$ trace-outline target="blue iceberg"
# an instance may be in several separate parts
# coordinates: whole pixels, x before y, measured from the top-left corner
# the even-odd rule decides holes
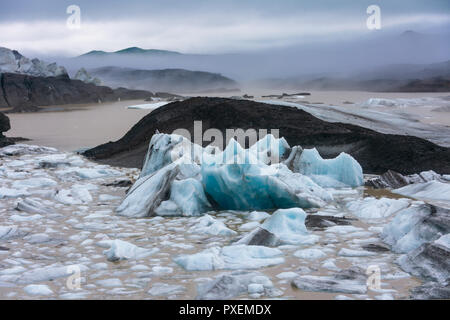
[[[363,181],[361,166],[352,157],[344,153],[334,159],[324,160],[315,149],[305,150],[298,146],[290,147],[284,138],[279,139],[269,134],[247,149],[242,148],[236,140],[232,139],[223,151],[211,146],[204,148],[179,135],[156,134],[151,139],[143,168],[139,177],[117,210],[119,214],[131,217],[139,217],[159,215],[164,216],[197,216],[214,209],[225,210],[241,210],[245,211],[260,210],[321,207],[333,199],[331,194],[322,187],[345,187],[362,185]]]
[[[363,172],[361,166],[353,157],[343,152],[333,159],[323,159],[315,148],[311,149],[304,149],[300,157],[297,166],[300,173],[309,177],[323,187],[356,187],[364,185]]]

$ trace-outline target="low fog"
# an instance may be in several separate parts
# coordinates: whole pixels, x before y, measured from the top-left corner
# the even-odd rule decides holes
[[[212,54],[206,55],[198,54],[168,53],[153,54],[149,53],[139,54],[117,54],[111,53],[99,56],[91,55],[67,58],[47,57],[65,66],[72,75],[81,67],[91,70],[101,67],[110,66],[129,68],[143,70],[172,69],[176,68],[217,73],[235,80],[242,84],[262,84],[268,81],[273,82],[286,80],[305,81],[323,77],[342,78],[349,78],[361,80],[380,79],[412,79],[446,75],[450,73],[448,65],[438,64],[450,60],[450,49],[449,34],[428,34],[411,31],[405,31],[387,36],[379,35],[375,32],[351,41],[341,41],[300,45],[279,49],[263,50],[237,54]]]

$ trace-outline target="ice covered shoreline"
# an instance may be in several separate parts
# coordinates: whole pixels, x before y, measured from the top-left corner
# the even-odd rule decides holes
[[[413,232],[415,224],[403,225],[401,233],[391,228],[386,228],[393,219],[401,220],[402,212],[406,210],[417,216],[416,222],[418,226],[430,215],[423,203],[407,199],[396,200],[387,198],[377,199],[363,196],[363,187],[326,189],[334,199],[318,208],[300,209],[296,213],[288,208],[286,213],[274,215],[272,210],[245,211],[213,210],[202,216],[175,216],[139,218],[129,218],[115,213],[125,196],[127,181],[135,181],[142,173],[135,169],[117,168],[97,164],[71,153],[63,153],[51,148],[14,145],[0,150],[0,227],[0,298],[5,299],[34,298],[61,299],[83,299],[104,298],[111,299],[258,298],[272,298],[299,299],[315,293],[325,299],[391,299],[409,298],[411,289],[420,284],[416,277],[404,272],[396,262],[401,256],[419,249],[423,243],[434,242],[443,250],[447,242],[437,237],[439,231],[430,233]],[[369,265],[378,265],[381,271],[381,289],[367,290],[365,272]],[[67,266],[80,265],[81,279],[81,290],[70,290],[66,283],[70,273]],[[411,257],[403,262],[405,269],[415,263]],[[264,243],[270,233],[274,242],[270,244]],[[337,284],[331,287],[325,285],[330,279]],[[340,221],[342,217],[354,219]]]

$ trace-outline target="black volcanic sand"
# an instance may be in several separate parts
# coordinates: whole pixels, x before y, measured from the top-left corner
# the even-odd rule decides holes
[[[325,122],[308,113],[293,107],[279,106],[243,100],[197,97],[163,106],[153,111],[138,122],[126,135],[116,142],[109,142],[86,151],[84,155],[99,162],[117,166],[141,168],[150,139],[157,129],[163,133],[171,133],[176,129],[182,128],[189,129],[193,138],[193,123],[197,120],[203,121],[203,132],[209,128],[217,128],[225,134],[225,130],[238,128],[247,129],[280,129],[280,137],[284,137],[291,146],[299,145],[305,148],[316,147],[324,158],[336,157],[342,151],[351,154],[361,165],[365,173],[381,174],[390,169],[405,174],[411,174],[427,170],[433,170],[439,173],[450,173],[450,150],[423,139],[411,136],[384,134],[351,124]]]

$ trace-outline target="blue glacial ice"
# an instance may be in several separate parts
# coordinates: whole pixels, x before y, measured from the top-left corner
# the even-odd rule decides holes
[[[282,243],[293,244],[311,244],[318,240],[318,236],[310,235],[305,226],[306,213],[301,208],[293,208],[289,209],[280,209],[274,212],[271,217],[266,220],[260,227],[275,235]]]
[[[236,244],[254,244],[270,246],[274,246],[284,244],[292,244],[296,245],[301,244],[312,244],[318,241],[319,236],[310,234],[307,230],[305,225],[306,213],[300,208],[292,208],[288,209],[277,209],[270,217],[266,219],[264,223],[240,239]]]
[[[316,150],[303,150],[299,147],[290,148],[285,139],[267,135],[249,148],[245,149],[233,138],[222,152],[216,147],[209,146],[204,148],[179,135],[157,134],[152,137],[141,174],[117,210],[119,214],[131,217],[139,217],[159,215],[164,216],[197,216],[214,209],[248,211],[298,207],[303,208],[320,207],[333,200],[332,195],[322,187],[339,187],[358,186],[362,184],[362,170],[358,163],[348,155],[342,154],[335,159],[327,160],[322,159]],[[297,169],[301,172],[294,172],[289,168]]]
[[[323,159],[315,148],[303,150],[298,163],[299,172],[304,175],[311,177],[314,182],[323,187],[357,187],[364,184],[363,174],[362,169],[358,162],[351,156],[343,152],[333,159]]]

